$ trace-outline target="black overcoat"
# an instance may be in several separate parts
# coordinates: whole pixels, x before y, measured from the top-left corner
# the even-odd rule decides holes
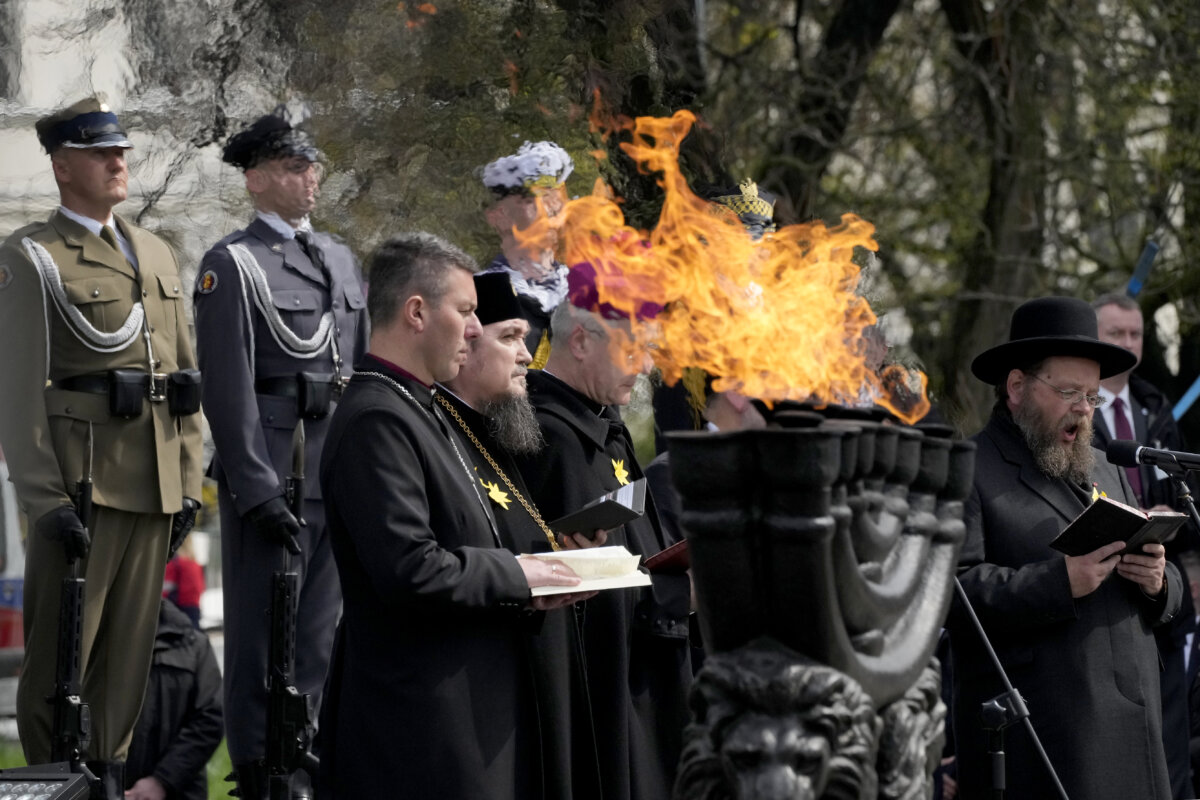
[[[691,674],[687,637],[691,587],[687,575],[655,575],[649,588],[606,591],[585,603],[584,640],[587,680],[595,723],[603,798],[659,800],[670,795],[682,741],[682,732],[689,719],[686,700]],[[550,374],[532,369],[526,381],[548,446],[535,457],[519,459],[522,474],[541,512],[551,521],[621,486],[620,476],[629,482],[642,476],[629,435],[615,408],[600,408]],[[665,538],[649,493],[644,517],[609,532],[608,544],[625,546],[633,553],[648,557],[674,542]]]
[[[1116,572],[1092,594],[1072,599],[1064,557],[1047,545],[1084,507],[1086,492],[1041,473],[1007,410],[998,409],[982,432],[973,437],[978,446],[974,485],[964,512],[967,536],[960,562],[960,579],[1013,683],[1026,699],[1033,724],[1070,797],[1085,800],[1140,798],[1167,800],[1171,796],[1162,744],[1158,675],[1159,661],[1152,628],[1171,619],[1179,609],[1182,586],[1178,571],[1168,563],[1166,592],[1154,600]],[[980,728],[979,706],[1004,690],[960,608],[951,618],[955,672],[955,725],[961,797],[988,797],[990,783],[986,739]],[[1058,797],[1021,726],[1006,731],[1007,796],[1029,800]],[[1098,450],[1092,478],[1097,490],[1130,504],[1133,497],[1123,476]]]
[[[343,588],[344,603],[321,718],[321,776],[318,796],[325,798],[472,798],[506,800],[536,796],[537,751],[528,738],[536,726],[521,643],[520,612],[529,603],[530,590],[513,554],[502,547],[468,469],[465,450],[435,410],[432,390],[370,358],[363,361],[334,414],[319,470],[333,550]]]
[[[220,744],[223,733],[221,675],[215,654],[207,636],[193,626],[190,619],[171,602],[163,599],[161,606],[149,682],[126,762],[126,790],[142,777],[153,774],[166,788],[166,800],[206,800],[208,793],[206,765]]]
[[[578,636],[579,622],[576,616],[583,606],[555,609],[532,617],[525,626],[539,725],[539,750],[542,756],[544,797],[548,800],[579,800],[597,796],[595,788],[599,783],[590,707],[587,698]],[[532,506],[533,502],[514,458],[496,443],[489,431],[487,419],[452,393],[442,390],[442,396],[447,398],[480,445],[468,447],[476,476],[487,495],[503,544],[517,554],[550,551],[549,538],[497,473],[497,466]]]

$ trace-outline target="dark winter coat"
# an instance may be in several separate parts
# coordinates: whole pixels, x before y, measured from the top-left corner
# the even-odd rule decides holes
[[[1045,476],[1006,410],[999,408],[974,440],[978,445],[974,485],[963,515],[968,529],[960,563],[960,579],[1012,682],[1026,700],[1035,729],[1070,797],[1091,800],[1168,800],[1171,795],[1161,737],[1158,654],[1152,628],[1170,620],[1179,610],[1182,585],[1178,571],[1168,563],[1166,592],[1153,599],[1115,573],[1090,595],[1072,599],[1064,557],[1047,545],[1085,506],[1086,490]],[[1004,691],[973,630],[957,612],[951,619],[955,679],[955,725],[960,791],[962,797],[987,797],[990,769],[979,711],[982,703]],[[1057,796],[1022,726],[1006,731],[1007,796],[1031,800]],[[1091,477],[1099,491],[1128,503],[1134,500],[1122,473],[1099,454]]]
[[[598,781],[590,704],[587,699],[578,633],[583,606],[556,609],[531,617],[525,627],[539,722],[539,751],[542,755],[544,800],[579,800],[595,796]],[[481,484],[487,491],[502,541],[516,553],[548,552],[551,546],[545,533],[510,490],[478,448],[468,445],[472,465]],[[444,392],[461,418],[491,458],[523,496],[532,504],[531,495],[512,456],[496,444],[489,431],[487,419],[449,392]]]
[[[358,368],[332,419],[320,471],[328,528],[345,598],[320,720],[321,771],[317,795],[324,800],[343,798],[476,798],[480,800],[514,800],[537,796],[536,725],[521,637],[521,612],[530,600],[530,590],[514,555],[501,544],[465,461],[465,444],[451,433],[428,388],[368,357]]]
[[[1184,594],[1182,612],[1168,625],[1159,626],[1155,631],[1163,664],[1160,680],[1163,705],[1164,744],[1174,796],[1178,800],[1192,797],[1189,733],[1191,726],[1189,716],[1188,683],[1184,670],[1183,648],[1188,634],[1194,626],[1194,610],[1189,592]],[[1188,449],[1172,413],[1172,404],[1154,385],[1136,375],[1128,378],[1135,439],[1150,448],[1184,451]],[[1180,511],[1187,511],[1180,500],[1176,482],[1166,477],[1153,466],[1142,465],[1137,468],[1144,488],[1143,507],[1166,505]],[[1200,536],[1193,525],[1187,524],[1167,546],[1168,557],[1180,566],[1175,557],[1177,553],[1200,546]],[[1093,443],[1103,451],[1113,438],[1102,413],[1095,413]],[[1190,481],[1193,495],[1200,489],[1193,477]]]
[[[149,680],[141,713],[134,732],[126,764],[126,789],[148,774],[155,776],[167,789],[166,800],[207,800],[206,765],[219,745],[223,735],[221,676],[215,655],[206,635],[195,629],[187,615],[164,598],[161,607]]]
[[[687,636],[691,586],[686,575],[653,575],[650,588],[606,591],[586,602],[584,632],[588,684],[594,716],[603,798],[659,800],[669,796],[682,744],[682,731],[690,718],[685,699],[691,678]],[[522,474],[541,512],[550,520],[570,513],[621,485],[619,474],[629,481],[642,477],[631,439],[615,408],[600,408],[553,376],[534,370],[527,377],[529,392],[548,446],[535,457],[519,459]],[[633,553],[648,557],[675,542],[664,536],[651,495],[647,495],[645,516],[608,533],[608,544],[625,546]]]

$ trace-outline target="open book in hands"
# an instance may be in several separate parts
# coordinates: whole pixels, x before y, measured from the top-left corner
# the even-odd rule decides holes
[[[1098,497],[1050,543],[1051,547],[1069,556],[1084,555],[1119,539],[1127,544],[1124,552],[1141,553],[1143,544],[1162,543],[1171,539],[1188,518],[1185,514],[1167,511],[1143,511],[1107,497]]]
[[[575,550],[567,550],[518,555],[518,558],[533,558],[552,561],[560,561],[572,569],[581,579],[581,583],[573,586],[547,586],[533,587],[531,591],[534,597],[548,595],[642,586],[651,584],[650,575],[639,570],[640,556],[631,554],[624,546],[606,546]]]
[[[646,478],[640,478],[586,504],[577,511],[547,523],[551,530],[568,535],[581,532],[590,538],[596,530],[609,530],[644,515],[646,488]]]

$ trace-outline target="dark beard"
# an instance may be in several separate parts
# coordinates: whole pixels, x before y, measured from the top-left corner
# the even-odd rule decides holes
[[[536,453],[544,447],[545,442],[532,405],[526,394],[507,395],[499,400],[485,404],[483,414],[487,418],[489,433],[498,445],[513,454],[528,455]]]
[[[1021,403],[1013,412],[1013,418],[1031,451],[1040,470],[1051,478],[1061,478],[1073,483],[1086,485],[1090,483],[1095,456],[1092,446],[1093,432],[1091,415],[1079,415],[1071,412],[1056,420],[1045,420],[1040,417],[1036,408],[1030,401]],[[1077,425],[1076,436],[1068,447],[1063,447],[1058,438],[1066,425]]]

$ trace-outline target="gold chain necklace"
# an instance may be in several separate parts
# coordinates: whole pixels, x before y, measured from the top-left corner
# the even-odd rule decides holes
[[[472,443],[483,456],[489,465],[504,483],[508,489],[518,500],[542,530],[554,551],[561,550],[552,531],[548,527],[538,511],[514,485],[473,432],[451,403],[442,394],[435,394],[436,398],[458,424]]]

